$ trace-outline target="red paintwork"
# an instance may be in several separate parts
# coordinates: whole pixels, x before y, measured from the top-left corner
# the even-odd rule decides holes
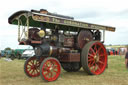
[[[25,67],[26,67],[25,72],[26,70],[27,75],[31,77],[36,77],[40,75],[39,69],[38,69],[40,65],[39,61],[37,61],[36,57],[31,57],[27,63]]]
[[[59,63],[57,63],[59,62],[54,59],[49,59],[43,64],[42,69],[42,74],[45,80],[49,81],[53,81],[57,79],[59,76],[61,71],[61,67]],[[51,69],[52,69],[52,70],[51,71]]]
[[[98,42],[95,43],[90,47],[88,55],[88,66],[90,70],[93,74],[98,75],[102,73],[102,71],[103,73],[105,69],[107,64],[107,55],[106,50],[103,45],[104,44],[102,44]],[[97,60],[93,57],[96,55],[99,56],[99,61],[95,61]]]

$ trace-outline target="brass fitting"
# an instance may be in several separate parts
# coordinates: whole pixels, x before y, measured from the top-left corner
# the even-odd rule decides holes
[[[40,30],[38,33],[39,37],[43,38],[45,35],[45,31],[44,30]]]

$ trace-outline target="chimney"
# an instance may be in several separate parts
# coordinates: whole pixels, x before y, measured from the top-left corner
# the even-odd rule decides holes
[[[48,14],[48,11],[45,9],[40,9],[40,13],[44,14]]]

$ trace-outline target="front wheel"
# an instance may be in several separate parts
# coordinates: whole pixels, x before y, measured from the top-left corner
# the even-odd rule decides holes
[[[29,77],[36,77],[40,75],[39,69],[40,63],[36,58],[37,57],[31,57],[27,59],[24,65],[24,70],[25,74]]]
[[[61,66],[59,62],[56,58],[50,57],[46,58],[45,58],[41,64],[40,69],[40,74],[42,79],[48,81],[55,81],[59,76],[61,72]]]
[[[81,62],[82,64],[83,69],[89,74],[94,75],[98,75],[104,72],[105,69],[107,65],[107,54],[106,50],[104,46],[101,42],[96,41],[92,41],[88,43],[87,43],[82,50]]]

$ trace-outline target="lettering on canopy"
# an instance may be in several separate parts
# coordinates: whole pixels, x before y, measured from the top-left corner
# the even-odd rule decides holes
[[[106,28],[106,27],[98,25],[85,23],[84,22],[80,22],[71,20],[58,18],[57,17],[53,17],[38,15],[34,14],[33,17],[34,20],[42,22],[47,22],[51,23],[60,24],[72,26],[86,28],[94,29],[98,29],[105,30]]]

